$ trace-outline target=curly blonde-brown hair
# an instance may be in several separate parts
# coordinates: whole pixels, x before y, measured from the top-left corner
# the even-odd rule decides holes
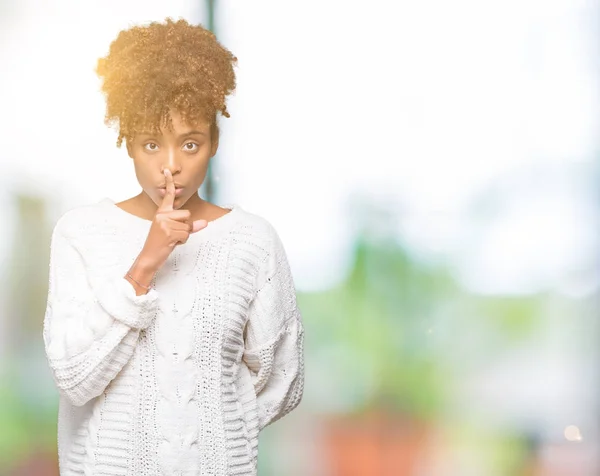
[[[132,141],[136,133],[144,131],[158,132],[162,126],[171,127],[169,109],[173,108],[180,113],[183,121],[190,123],[200,120],[210,122],[212,134],[218,134],[217,113],[230,117],[226,107],[226,97],[235,90],[236,82],[234,67],[237,63],[237,58],[218,42],[214,34],[200,25],[193,25],[182,19],[177,21],[167,18],[165,23],[153,22],[145,26],[137,26],[121,31],[111,44],[108,55],[98,60],[96,73],[102,80],[101,89],[106,98],[105,124],[109,126],[118,125],[119,129],[117,147],[121,146],[123,140]]]

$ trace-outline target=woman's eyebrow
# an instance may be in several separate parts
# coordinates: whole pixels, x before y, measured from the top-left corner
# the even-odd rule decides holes
[[[207,135],[205,133],[201,131],[194,130],[180,135],[179,138],[181,138],[197,134],[203,135]]]
[[[201,131],[193,130],[179,135],[179,139],[198,134],[204,136],[208,135],[206,133]],[[149,131],[147,132],[140,132],[139,131],[138,136],[143,137],[141,136],[147,137],[145,136],[155,137],[162,136],[162,134],[156,134]]]

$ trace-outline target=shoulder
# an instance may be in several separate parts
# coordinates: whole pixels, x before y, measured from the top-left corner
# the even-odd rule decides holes
[[[106,226],[110,222],[104,200],[98,202],[81,205],[68,209],[59,216],[54,226],[53,234],[59,234],[66,238],[75,238],[83,235],[96,234]]]
[[[275,225],[268,219],[264,216],[246,211],[241,211],[240,216],[239,225],[237,231],[240,235],[238,239],[247,249],[248,245],[252,247],[252,254],[259,257],[260,265],[257,280],[257,289],[261,289],[265,283],[276,275],[282,278],[277,282],[292,282],[292,278],[290,266],[285,248],[279,233]]]
[[[238,218],[238,226],[236,229],[237,233],[243,236],[247,240],[258,246],[264,250],[266,254],[271,254],[279,248],[283,247],[279,234],[275,226],[269,219],[262,215],[238,207],[236,211]]]

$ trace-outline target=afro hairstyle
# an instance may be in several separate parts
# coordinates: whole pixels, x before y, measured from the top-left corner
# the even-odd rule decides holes
[[[158,133],[161,127],[171,127],[170,108],[180,112],[183,121],[190,124],[203,120],[211,124],[211,137],[218,137],[217,113],[230,118],[226,105],[226,97],[235,90],[236,82],[234,68],[237,64],[237,58],[217,41],[216,36],[209,30],[199,25],[193,25],[182,19],[174,21],[168,17],[164,23],[153,22],[143,26],[135,26],[120,32],[110,46],[108,55],[97,60],[96,74],[102,79],[101,89],[106,99],[105,125],[118,127],[117,147],[121,146],[123,139],[131,142],[137,133],[148,131]]]

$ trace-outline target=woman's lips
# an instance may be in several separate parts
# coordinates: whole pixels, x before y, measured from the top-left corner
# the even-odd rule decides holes
[[[182,188],[176,188],[175,191],[175,195],[176,197],[181,195],[182,194],[184,189]],[[164,197],[166,193],[166,189],[164,188],[159,188],[159,194],[163,197]]]

